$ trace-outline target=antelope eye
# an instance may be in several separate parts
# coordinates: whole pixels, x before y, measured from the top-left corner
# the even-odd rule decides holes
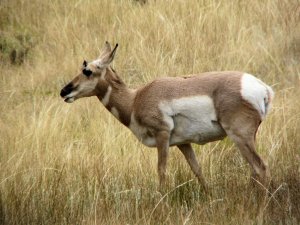
[[[92,71],[91,70],[83,69],[82,71],[84,75],[86,75],[88,78],[92,73]]]

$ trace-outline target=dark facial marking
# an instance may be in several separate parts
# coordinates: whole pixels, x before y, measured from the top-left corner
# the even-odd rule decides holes
[[[60,95],[62,97],[64,97],[69,94],[74,90],[73,84],[71,83],[70,83],[67,85],[61,90]]]
[[[92,71],[88,69],[85,69],[85,67],[82,71],[84,75],[86,75],[88,78],[92,73]]]

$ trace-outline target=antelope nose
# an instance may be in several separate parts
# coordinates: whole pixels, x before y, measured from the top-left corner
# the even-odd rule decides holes
[[[67,91],[66,93],[65,89],[62,89],[60,93],[60,96],[63,97],[67,95]]]
[[[70,83],[67,85],[61,90],[60,95],[62,97],[64,97],[72,92],[73,88],[73,84],[71,83]]]

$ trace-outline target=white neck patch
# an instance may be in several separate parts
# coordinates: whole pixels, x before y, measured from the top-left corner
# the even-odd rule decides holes
[[[109,102],[110,96],[112,91],[112,87],[110,86],[108,86],[107,90],[102,100],[101,101],[105,107],[106,105],[107,107],[107,105]]]
[[[120,119],[118,110],[114,107],[111,108],[111,113],[119,120]]]

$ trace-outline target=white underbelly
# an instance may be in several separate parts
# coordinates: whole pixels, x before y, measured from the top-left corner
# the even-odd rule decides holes
[[[209,96],[203,95],[201,96],[193,96],[176,99],[166,102],[161,102],[159,106],[163,117],[163,122],[168,125],[170,133],[169,145],[176,145],[186,143],[193,143],[204,144],[213,141],[222,139],[227,135],[217,120],[214,105],[212,100]],[[148,127],[142,126],[136,121],[134,116],[132,113],[131,119],[131,123],[129,127],[138,139],[147,146],[152,147],[156,147],[156,141],[153,133],[149,131]]]
[[[175,124],[177,124],[171,132],[170,140],[169,141],[169,145],[172,146],[187,143],[191,143],[204,144],[209,142],[223,139],[226,135],[226,134],[220,125],[216,122],[210,121],[205,122],[205,123],[197,121],[197,122],[189,120],[185,118],[178,116],[175,120]],[[149,136],[146,130],[148,129],[144,129],[138,133],[134,132],[135,136],[145,145],[149,147],[156,147],[156,140],[154,136]]]
[[[218,122],[212,98],[206,95],[202,95],[198,96],[193,96],[177,99],[167,102],[160,104],[160,108],[164,116],[165,122],[169,125],[171,132],[170,145],[174,145],[182,143],[186,143],[190,142],[194,143],[203,144],[212,141],[221,139],[226,136],[225,132]]]
[[[197,118],[191,118],[179,115],[174,118],[174,128],[171,134],[170,145],[175,145],[183,143],[193,143],[204,144],[213,141],[222,139],[226,136],[225,132],[218,122],[200,116]]]

